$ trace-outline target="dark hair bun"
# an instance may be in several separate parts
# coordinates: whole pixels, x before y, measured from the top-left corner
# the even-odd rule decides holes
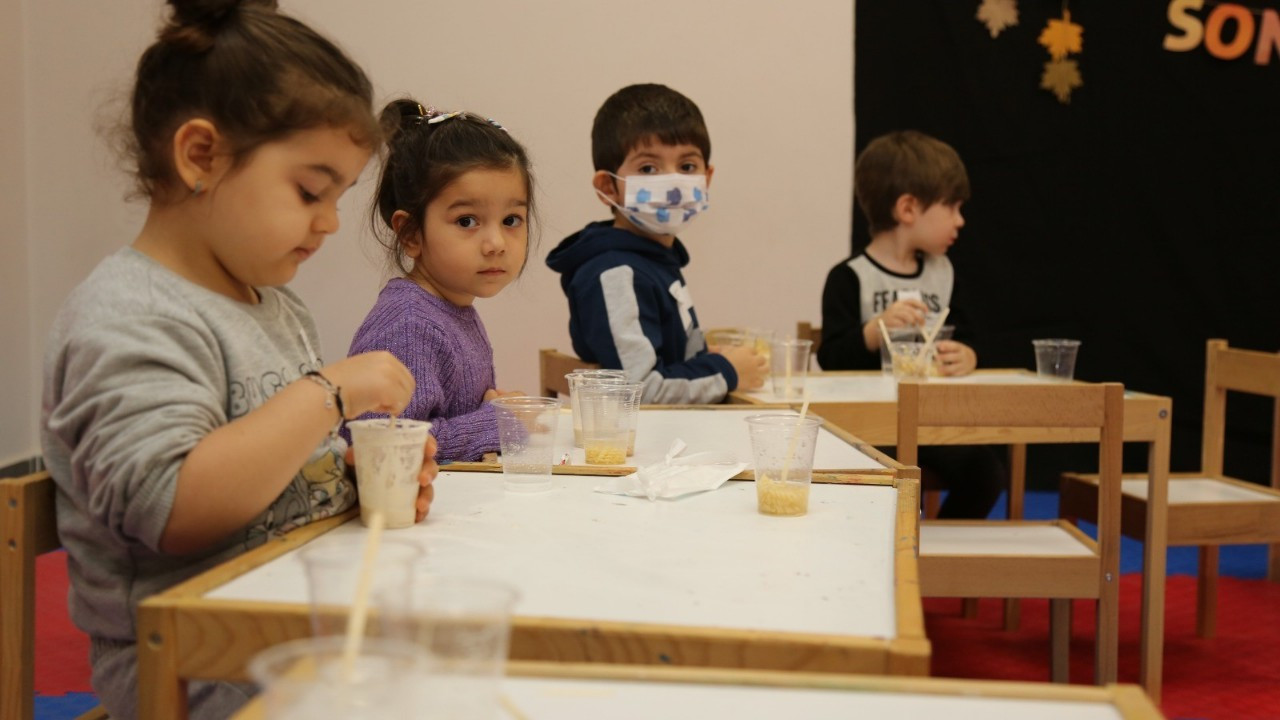
[[[424,121],[427,106],[411,98],[400,98],[390,102],[384,107],[379,116],[379,122],[388,143],[393,142],[403,127],[419,124]]]
[[[172,24],[179,26],[192,26],[208,28],[216,27],[227,20],[243,6],[257,6],[274,11],[278,5],[277,0],[167,0],[173,8]]]

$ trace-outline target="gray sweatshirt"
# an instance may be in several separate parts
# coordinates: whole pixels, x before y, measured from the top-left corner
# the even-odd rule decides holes
[[[314,321],[298,297],[284,288],[259,288],[260,304],[240,303],[189,282],[130,247],[107,257],[69,296],[53,325],[45,359],[42,417],[42,451],[56,485],[59,535],[68,552],[71,618],[96,641],[132,643],[136,637],[135,608],[140,600],[260,544],[270,535],[343,511],[355,503],[354,485],[344,476],[345,441],[325,439],[281,495],[249,524],[200,554],[179,557],[163,554],[158,547],[173,504],[179,467],[189,452],[212,430],[252,411],[280,389],[322,363],[312,350],[319,345]],[[317,402],[315,412],[332,413]]]

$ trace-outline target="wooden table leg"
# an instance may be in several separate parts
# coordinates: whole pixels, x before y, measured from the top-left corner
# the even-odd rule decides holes
[[[1009,519],[1023,519],[1025,504],[1025,487],[1027,452],[1027,444],[1014,444],[1009,447],[1009,461],[1010,483],[1008,510],[1007,515]],[[1020,624],[1020,601],[1015,598],[1009,598],[1004,600],[1004,626],[1006,631],[1016,631]]]
[[[177,675],[177,635],[171,607],[150,606],[145,602],[138,608],[138,666],[139,720],[186,720],[188,715],[186,682]]]

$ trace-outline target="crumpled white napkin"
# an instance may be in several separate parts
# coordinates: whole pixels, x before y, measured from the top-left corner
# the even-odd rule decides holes
[[[687,495],[716,489],[746,468],[747,464],[739,461],[730,453],[714,451],[695,453],[681,457],[677,457],[687,448],[687,444],[677,438],[667,453],[663,462],[647,466],[630,475],[610,478],[595,488],[595,492],[647,498],[652,501],[658,499],[673,499]]]

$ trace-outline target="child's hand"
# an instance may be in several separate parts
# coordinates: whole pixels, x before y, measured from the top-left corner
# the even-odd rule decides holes
[[[960,342],[947,340],[937,342],[935,347],[938,367],[941,375],[946,376],[959,376],[968,374],[974,370],[977,364],[976,353],[972,348]]]
[[[526,393],[519,391],[504,391],[491,388],[485,392],[483,397],[482,402],[488,402],[494,399],[505,397],[516,397],[525,396]]]
[[[754,390],[762,386],[767,375],[768,369],[765,357],[755,352],[754,348],[743,346],[724,346],[719,353],[729,361],[736,371],[738,378],[737,390]]]
[[[882,320],[888,329],[914,326],[919,326],[923,324],[929,309],[922,301],[915,299],[903,299],[894,303],[878,316],[872,319],[872,323],[878,325],[875,320]]]
[[[424,460],[418,479],[420,487],[415,506],[415,522],[421,522],[428,514],[434,495],[433,483],[439,471],[439,467],[434,458],[437,451],[437,444],[434,436],[429,435],[424,450]]]
[[[348,419],[370,412],[398,415],[409,404],[415,385],[414,378],[407,368],[391,353],[384,351],[374,351],[350,357],[325,367],[320,371],[329,381],[340,389],[345,415]]]
[[[415,522],[420,522],[427,516],[434,494],[433,482],[439,471],[439,467],[434,458],[437,451],[437,445],[435,437],[429,434],[424,449],[424,461],[418,477],[420,488],[415,504]],[[350,469],[355,466],[354,446],[348,446],[344,458],[346,464]]]

